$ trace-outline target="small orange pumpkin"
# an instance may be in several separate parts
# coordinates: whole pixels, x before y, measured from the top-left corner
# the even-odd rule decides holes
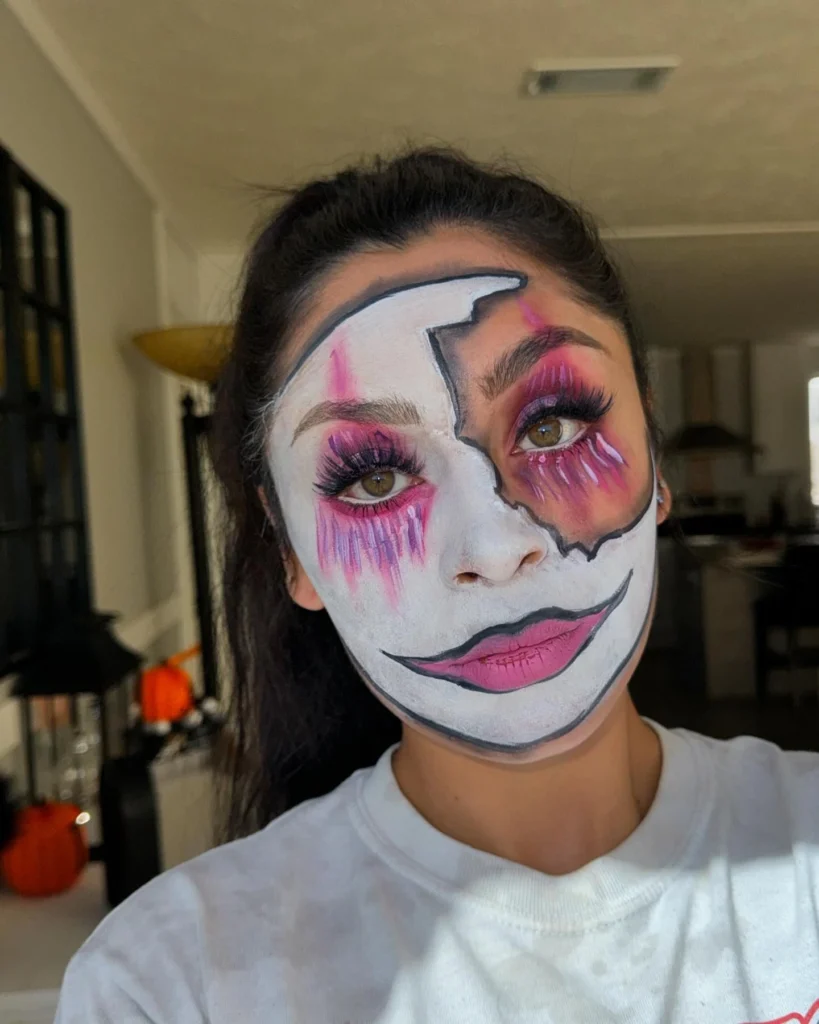
[[[78,879],[88,860],[88,846],[84,831],[76,822],[81,809],[70,803],[44,802],[21,810],[17,817],[15,835],[0,854],[0,867],[8,886],[22,896],[39,897],[53,895],[69,889]]]
[[[175,721],[183,717],[193,706],[192,678],[182,668],[171,660],[142,673],[140,688],[140,705],[143,722]]]

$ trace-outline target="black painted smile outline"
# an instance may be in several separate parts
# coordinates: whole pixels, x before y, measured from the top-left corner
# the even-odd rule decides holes
[[[574,719],[552,732],[528,741],[507,744],[479,738],[468,733],[464,733],[413,711],[376,683],[353,654],[347,644],[342,641],[345,650],[352,664],[360,676],[378,697],[400,717],[423,728],[452,740],[489,753],[508,754],[521,754],[536,749],[545,743],[556,740],[570,733],[581,725],[596,709],[608,694],[639,649],[650,623],[653,603],[653,598],[649,601],[642,624],[632,645],[615,667],[591,704],[577,715]],[[655,551],[652,595],[656,594],[657,560]]]
[[[385,656],[419,675],[451,682],[465,689],[486,693],[486,689],[465,682],[462,677],[424,670],[424,665],[461,658],[486,638],[499,635],[513,637],[535,624],[548,619],[571,622],[604,612],[603,616],[594,627],[566,665],[556,672],[543,678],[538,683],[547,681],[563,674],[589,645],[615,608],[623,601],[634,573],[633,568],[610,598],[591,608],[577,611],[551,607],[532,612],[515,622],[486,627],[458,646],[429,657],[416,658],[396,655],[380,650]],[[510,689],[509,693],[518,692]]]

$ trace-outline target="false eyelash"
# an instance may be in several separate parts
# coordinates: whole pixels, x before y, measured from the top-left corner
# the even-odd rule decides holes
[[[569,391],[563,391],[542,398],[533,403],[525,409],[516,429],[515,435],[517,440],[524,435],[531,427],[546,416],[577,420],[589,424],[599,421],[609,410],[612,404],[612,397],[606,395],[602,388],[589,388],[581,383]]]
[[[330,439],[332,454],[325,454],[319,467],[315,490],[328,497],[337,496],[365,476],[380,469],[390,469],[412,476],[420,476],[423,468],[417,455],[400,447],[395,440],[379,431],[375,440],[367,447],[353,446],[348,439],[335,437]]]

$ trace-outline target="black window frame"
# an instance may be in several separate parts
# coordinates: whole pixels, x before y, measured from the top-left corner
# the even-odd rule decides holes
[[[0,145],[0,389],[0,677],[18,669],[53,624],[68,615],[90,610],[90,574],[80,398],[77,380],[69,215],[66,207]],[[20,198],[27,194],[30,241],[18,232]]]

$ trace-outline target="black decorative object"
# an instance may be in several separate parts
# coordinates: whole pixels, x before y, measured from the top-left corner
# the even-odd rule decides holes
[[[88,548],[82,457],[81,416],[76,369],[68,210],[0,146],[0,676],[17,671],[51,625],[68,612],[91,606]]]
[[[219,694],[208,542],[207,506],[203,485],[202,450],[211,422],[210,414],[197,412],[195,396],[189,392],[182,399],[182,428],[190,527],[201,657],[204,696],[218,699]],[[233,343],[233,327],[228,324],[190,324],[161,328],[139,333],[134,338],[134,344],[145,356],[161,367],[187,380],[209,385],[211,398]]]
[[[15,810],[11,794],[11,781],[9,777],[0,775],[0,851],[13,836],[15,819]]]
[[[219,693],[208,541],[207,506],[203,484],[202,451],[211,422],[211,414],[198,412],[194,394],[188,392],[182,399],[182,429],[197,614],[198,619],[204,696],[218,699]],[[143,354],[157,365],[187,380],[208,385],[211,398],[233,343],[233,327],[228,324],[190,324],[156,329],[139,333],[134,338],[134,344]]]
[[[112,754],[107,694],[116,687],[120,687],[121,725],[124,732],[130,698],[127,684],[141,666],[142,657],[119,642],[109,629],[115,615],[88,612],[64,618],[52,627],[34,653],[20,670],[13,691],[21,700],[24,722],[28,797],[33,802],[44,794],[39,793],[34,736],[32,726],[32,701],[36,698],[51,698],[51,768],[56,777],[58,767],[57,717],[54,701],[60,697],[68,698],[72,728],[78,729],[78,699],[83,696],[91,697],[99,715],[100,760],[104,761]],[[52,789],[56,784],[56,778],[52,782]]]
[[[213,606],[208,545],[208,528],[202,474],[200,445],[207,435],[211,420],[210,415],[196,413],[193,395],[187,394],[182,400],[182,428],[193,564],[194,570],[197,614],[199,626],[203,688],[205,697],[219,698],[213,615]]]
[[[113,759],[104,763],[101,774],[99,799],[103,833],[105,837],[105,864],[106,896],[110,906],[116,906],[161,871],[157,806],[151,779],[150,762],[143,755],[131,755],[124,758]]]

